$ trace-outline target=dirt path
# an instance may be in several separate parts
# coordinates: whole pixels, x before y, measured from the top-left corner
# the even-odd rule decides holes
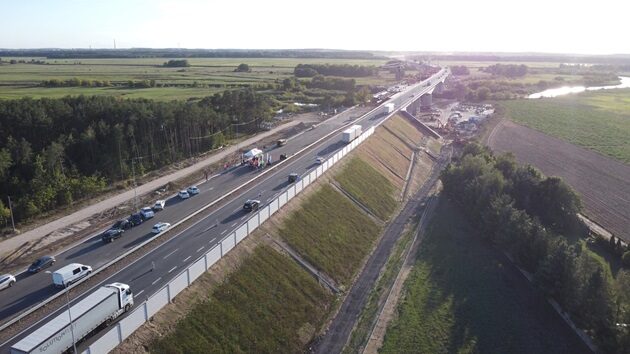
[[[370,291],[373,287],[396,242],[402,234],[408,219],[413,216],[419,204],[427,195],[437,181],[439,173],[449,160],[446,156],[451,157],[449,153],[443,155],[432,171],[430,177],[422,187],[406,204],[403,209],[387,227],[377,247],[370,257],[354,285],[347,296],[325,334],[314,344],[312,351],[316,353],[340,353],[347,342],[350,335],[369,295]],[[442,151],[450,151],[449,148]]]
[[[402,266],[392,286],[381,311],[378,316],[372,332],[368,339],[368,343],[364,349],[363,353],[372,354],[377,354],[379,349],[382,345],[389,322],[394,318],[396,308],[400,297],[404,288],[404,284],[415,263],[416,255],[421,239],[423,233],[426,228],[428,222],[433,214],[437,200],[433,197],[429,201],[425,210],[422,216],[413,240],[409,247],[409,250]]]
[[[123,192],[119,194],[86,207],[73,213],[8,239],[0,242],[0,249],[3,253],[17,248],[29,241],[34,241],[59,229],[64,228],[87,219],[93,215],[103,212],[116,206],[124,203],[134,198],[134,189]],[[137,187],[137,194],[142,195],[153,191],[172,181],[200,171],[209,166],[220,161],[224,158],[237,151],[237,145],[232,145],[190,166],[164,176],[158,178]],[[301,123],[299,120],[295,120],[256,135],[238,144],[238,146],[245,146],[253,144],[260,140]]]

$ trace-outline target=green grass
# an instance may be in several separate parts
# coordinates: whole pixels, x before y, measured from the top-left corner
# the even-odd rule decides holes
[[[187,68],[167,68],[160,65],[171,58],[103,59],[56,59],[34,58],[15,58],[28,60],[33,59],[45,61],[49,65],[27,64],[0,64],[0,99],[10,99],[28,96],[36,98],[45,97],[62,97],[66,95],[89,94],[129,97],[144,97],[162,100],[195,98],[210,95],[230,87],[274,83],[293,76],[293,68],[300,63],[307,64],[322,63],[381,66],[385,60],[262,58],[188,58],[191,66]],[[95,88],[47,88],[38,86],[42,81],[54,79],[67,80],[75,77],[80,79],[99,80],[107,80],[113,83],[124,83],[128,81],[155,80],[157,84],[180,85],[179,87],[171,87],[143,89]],[[378,77],[357,78],[359,84],[381,84],[385,82],[393,81],[393,77],[383,71]],[[236,73],[232,71],[241,63],[247,63],[252,71],[248,73]],[[191,85],[195,82],[212,87],[206,88],[181,87],[183,85]],[[2,58],[6,61],[12,58]]]
[[[388,220],[396,208],[397,203],[394,197],[396,190],[390,181],[367,163],[358,157],[353,157],[347,164],[342,171],[335,176],[342,188],[373,212],[377,216],[383,220]]]
[[[364,214],[352,202],[328,185],[323,185],[319,190],[308,197],[302,204],[299,210],[292,212],[280,228],[279,234],[289,245],[295,249],[307,260],[342,284],[347,285],[358,270],[361,263],[370,250],[381,229],[375,222]]]
[[[322,324],[327,315],[329,305],[332,301],[332,295],[323,288],[305,271],[289,258],[266,246],[260,246],[254,252],[238,269],[205,300],[196,305],[190,314],[176,324],[173,332],[151,344],[149,348],[151,353],[294,353],[301,352]]]
[[[415,229],[415,224],[414,227],[397,240],[396,244],[381,273],[362,310],[356,325],[352,332],[349,340],[343,350],[342,354],[358,353],[367,340],[379,310],[379,302],[382,298],[384,302],[387,293],[392,286],[404,261],[406,255],[405,251],[412,239]]]
[[[506,115],[512,120],[579,146],[590,149],[625,163],[630,163],[630,89],[621,90],[599,91],[550,99],[505,101],[500,103],[506,108]]]
[[[398,304],[398,316],[389,327],[380,353],[574,353],[582,350],[575,338],[545,302],[532,297],[533,291],[524,278],[512,271],[508,272],[507,266],[492,248],[482,242],[464,222],[465,217],[443,199],[438,206],[426,233],[414,267],[405,284],[404,298]]]

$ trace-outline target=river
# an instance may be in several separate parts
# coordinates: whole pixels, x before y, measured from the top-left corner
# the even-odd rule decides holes
[[[617,85],[605,86],[594,86],[590,87],[580,86],[566,86],[554,89],[550,89],[540,92],[529,95],[528,98],[532,99],[556,97],[573,93],[578,93],[586,91],[591,91],[613,89],[630,88],[630,77],[619,77],[621,82],[621,83]]]

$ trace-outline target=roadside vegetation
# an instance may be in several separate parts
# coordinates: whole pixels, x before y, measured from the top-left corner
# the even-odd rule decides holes
[[[418,253],[414,267],[405,283],[405,292],[398,305],[398,316],[389,326],[380,353],[584,353],[588,352],[578,339],[544,301],[506,261],[504,257],[477,236],[475,228],[467,223],[463,214],[449,202],[442,198],[428,227]]]
[[[158,339],[149,346],[149,351],[153,353],[245,353],[301,352],[306,344],[311,340],[328,315],[333,296],[318,284],[316,280],[300,267],[291,259],[267,246],[259,246],[227,280],[216,288],[211,294],[192,309],[188,315],[174,325],[174,329],[166,336]]]
[[[622,90],[597,91],[548,99],[507,101],[501,103],[505,108],[505,115],[514,121],[577,145],[611,157],[627,164],[630,163],[630,113],[630,89]]]
[[[335,178],[343,189],[364,205],[380,219],[385,221],[389,219],[397,206],[397,202],[395,198],[396,189],[387,178],[382,175],[375,169],[362,159],[358,157],[352,157],[340,173],[336,174]]]
[[[359,266],[372,247],[373,243],[381,231],[381,227],[361,211],[349,200],[330,186],[324,184],[320,189],[308,197],[297,211],[290,214],[279,230],[279,234],[289,245],[295,249],[308,261],[316,266],[337,281],[347,286],[358,270]]]
[[[529,165],[517,166],[512,155],[494,156],[488,150],[476,144],[470,144],[464,147],[462,158],[443,172],[441,177],[445,196],[451,199],[474,228],[487,240],[509,254],[521,268],[533,275],[534,283],[543,293],[557,301],[579,327],[589,333],[604,352],[630,352],[630,332],[624,327],[618,327],[616,323],[630,323],[630,297],[624,289],[630,288],[630,272],[620,270],[613,281],[602,262],[589,252],[583,252],[579,240],[588,233],[575,214],[581,210],[580,198],[558,177],[545,177],[537,170]]]

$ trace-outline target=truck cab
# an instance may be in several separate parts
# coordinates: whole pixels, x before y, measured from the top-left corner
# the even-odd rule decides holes
[[[119,316],[121,314],[128,311],[134,304],[133,294],[131,290],[129,285],[121,283],[114,283],[104,286],[110,288],[117,290],[118,294],[119,302],[119,308],[121,312],[116,314],[114,318]]]

